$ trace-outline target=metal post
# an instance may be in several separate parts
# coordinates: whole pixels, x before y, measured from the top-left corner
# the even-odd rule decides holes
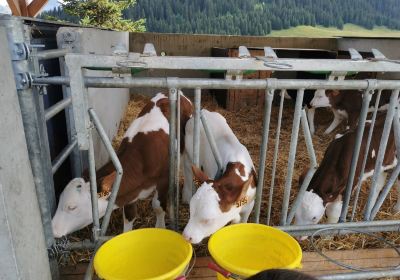
[[[315,153],[312,142],[312,139],[305,110],[302,110],[301,121],[302,127],[307,148],[308,154],[310,158],[311,165],[302,184],[295,200],[289,213],[286,223],[290,225],[295,215],[296,211],[302,200],[309,184],[316,170],[317,164]]]
[[[365,149],[364,154],[365,155],[363,160],[361,170],[357,184],[355,188],[356,193],[355,194],[350,222],[351,221],[355,220],[354,219],[355,214],[361,189],[362,181],[362,177],[364,176],[365,168],[368,157],[368,153],[373,133],[376,117],[378,111],[379,103],[381,95],[382,90],[379,90],[377,94],[376,100],[375,103],[375,109],[371,120],[368,137],[367,142]]]
[[[357,130],[355,143],[354,150],[352,157],[351,165],[347,182],[346,187],[341,213],[339,220],[339,222],[345,222],[346,220],[347,213],[353,186],[356,169],[361,145],[368,111],[369,104],[371,99],[371,92],[372,88],[365,90],[364,93],[362,107],[359,119]]]
[[[122,167],[117,155],[114,150],[110,141],[108,138],[106,133],[98,117],[94,110],[91,107],[88,111],[92,121],[97,131],[98,131],[99,135],[109,154],[112,162],[116,169],[116,176],[113,184],[111,193],[108,199],[108,202],[105,214],[102,222],[100,236],[105,236],[109,224],[111,213],[114,209],[115,202],[119,189],[123,173]]]
[[[289,204],[290,195],[292,179],[293,171],[298,139],[298,135],[300,124],[300,120],[302,107],[302,103],[304,94],[304,89],[298,89],[297,94],[295,108],[292,130],[289,155],[288,158],[288,166],[283,199],[282,210],[280,222],[281,225],[285,225],[287,220],[287,216]]]
[[[195,89],[194,100],[194,121],[193,142],[193,164],[198,167],[199,167],[200,163],[199,157],[200,149],[200,121],[201,99],[201,88],[197,88]],[[192,196],[196,191],[196,187],[192,179]]]
[[[270,122],[271,114],[272,102],[274,94],[274,89],[266,89],[265,92],[264,110],[263,123],[263,130],[262,141],[260,149],[260,158],[258,174],[258,180],[256,192],[255,203],[255,211],[254,222],[259,223],[260,214],[262,197],[262,193],[264,185],[264,180],[265,164],[268,145],[269,131]]]
[[[170,138],[169,145],[169,216],[171,223],[171,228],[176,229],[177,227],[175,217],[175,208],[174,206],[175,198],[176,178],[175,171],[176,173],[176,155],[180,152],[175,149],[177,148],[176,129],[177,95],[177,88],[170,88],[169,91],[170,113],[169,128],[169,140]]]
[[[180,137],[181,137],[180,133],[181,125],[180,121],[181,117],[180,110],[181,110],[180,105],[180,99],[181,97],[180,90],[178,90],[177,98],[176,125],[176,153],[175,174],[175,199],[174,203],[175,215],[175,219],[176,229],[178,229],[179,221],[179,198],[180,196],[179,185],[180,161]]]
[[[47,187],[48,177],[45,175],[52,170],[44,170],[45,166],[50,167],[51,163],[44,162],[43,152],[45,148],[41,140],[43,139],[42,130],[36,101],[34,96],[30,87],[31,79],[30,71],[31,71],[28,61],[29,51],[30,35],[25,29],[22,20],[15,17],[3,16],[0,19],[0,26],[4,26],[7,31],[7,36],[9,44],[16,83],[22,118],[24,126],[25,136],[27,140],[28,152],[35,184],[37,196],[39,203],[46,243],[47,247],[51,247],[55,242],[53,235],[51,223],[51,208],[47,194]],[[58,269],[55,260],[51,260],[50,264],[53,279],[58,279]]]
[[[209,143],[218,168],[218,170],[214,177],[215,179],[220,177],[223,173],[223,169],[221,157],[218,150],[213,134],[210,129],[208,125],[207,120],[202,111],[201,111],[200,115],[205,134]]]
[[[100,230],[99,214],[98,203],[97,189],[96,172],[95,159],[93,143],[92,136],[92,128],[89,128],[88,135],[89,133],[89,146],[88,155],[89,165],[90,187],[92,208],[93,226],[92,232],[94,241],[97,242],[99,236]]]
[[[396,111],[395,108],[398,103],[399,89],[393,90],[391,96],[388,110],[387,112],[380,144],[375,164],[374,174],[372,180],[371,187],[366,206],[364,220],[370,220],[370,216],[372,208],[375,203],[376,202],[371,200],[374,198],[376,199],[376,191],[378,178],[380,175],[382,169],[382,165],[389,136],[394,116]]]
[[[278,156],[279,147],[280,135],[281,126],[284,101],[284,92],[282,92],[287,90],[282,89],[281,92],[280,99],[280,103],[278,117],[278,122],[276,131],[275,142],[272,170],[271,183],[269,193],[268,207],[267,214],[267,225],[270,225],[271,212],[272,206],[273,193],[275,184],[276,168]]]

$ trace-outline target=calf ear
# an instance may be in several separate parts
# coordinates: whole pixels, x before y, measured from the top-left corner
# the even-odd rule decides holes
[[[328,90],[327,89],[326,94],[329,98],[329,96],[333,96],[334,97],[339,95],[340,93],[340,91],[338,90]]]
[[[257,186],[258,182],[257,174],[254,168],[252,168],[251,173],[251,177],[252,177],[251,179],[253,180],[255,188]]]
[[[210,178],[200,169],[194,165],[192,165],[192,170],[194,177],[194,179],[200,182],[201,185],[202,183],[210,180]]]

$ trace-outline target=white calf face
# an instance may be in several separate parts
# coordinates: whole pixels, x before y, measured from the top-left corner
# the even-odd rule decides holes
[[[310,105],[315,108],[328,107],[330,107],[331,106],[328,98],[325,93],[325,90],[316,90],[314,96],[315,97],[311,100]]]
[[[228,212],[222,212],[219,204],[220,198],[211,183],[204,182],[194,195],[190,201],[190,219],[183,232],[183,236],[190,242],[194,244],[200,243],[205,238],[209,236],[233,220],[238,218],[239,213],[238,208],[232,207]]]
[[[325,212],[325,206],[323,205],[323,201],[321,197],[314,193],[310,191],[306,191],[304,195],[303,199],[299,206],[295,214],[295,225],[301,225],[316,224],[320,221],[323,216]]]
[[[59,203],[55,214],[52,220],[52,226],[54,237],[58,238],[83,228],[92,223],[91,199],[90,196],[90,187],[89,183],[85,183],[83,179],[79,178],[75,178],[67,185],[61,194]]]

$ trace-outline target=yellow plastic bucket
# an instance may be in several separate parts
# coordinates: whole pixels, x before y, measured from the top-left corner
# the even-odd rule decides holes
[[[244,278],[251,276],[263,270],[274,268],[290,269],[301,268],[302,251],[297,241],[288,234],[275,228],[259,224],[244,223],[227,226],[221,229],[212,235],[208,243],[208,249],[212,257],[219,266],[230,272],[241,276]],[[217,278],[222,280],[227,278],[217,273]]]
[[[94,268],[96,273],[101,279],[112,280],[169,280],[174,279],[183,274],[191,259],[192,255],[192,246],[179,234],[170,230],[155,228],[146,228],[131,231],[117,236],[111,239],[102,245],[97,252],[94,258]]]

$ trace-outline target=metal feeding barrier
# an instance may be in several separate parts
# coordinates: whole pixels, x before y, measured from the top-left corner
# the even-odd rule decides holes
[[[168,89],[170,106],[169,215],[171,228],[177,229],[179,194],[178,190],[180,111],[178,89],[194,89],[194,125],[193,164],[199,165],[200,143],[200,124],[204,127],[219,170],[218,177],[223,170],[219,154],[210,132],[207,128],[207,121],[200,111],[202,89],[265,89],[264,111],[254,218],[255,222],[270,223],[278,157],[284,99],[281,93],[268,199],[267,217],[260,217],[261,203],[264,186],[264,178],[271,120],[272,102],[275,94],[290,89],[298,90],[294,112],[279,228],[293,235],[330,234],[344,234],[352,230],[368,232],[399,231],[400,221],[394,220],[383,221],[374,219],[400,172],[400,163],[397,164],[377,200],[373,201],[389,135],[392,125],[394,129],[396,148],[400,150],[400,130],[398,104],[400,80],[343,80],[347,72],[400,72],[399,61],[389,60],[377,50],[372,50],[375,59],[365,59],[354,49],[349,50],[352,59],[279,59],[271,47],[266,47],[264,56],[252,57],[245,46],[239,47],[239,58],[191,57],[157,56],[153,44],[146,44],[143,53],[130,53],[119,50],[115,55],[101,55],[72,53],[72,48],[43,51],[38,51],[30,44],[21,21],[11,17],[2,17],[0,22],[7,30],[10,49],[13,55],[13,64],[31,163],[41,209],[42,219],[48,246],[52,255],[68,249],[87,248],[97,248],[107,239],[106,232],[123,172],[122,167],[95,112],[88,104],[88,88],[130,88],[143,87]],[[364,91],[362,106],[349,176],[346,188],[339,224],[290,225],[298,206],[317,167],[317,162],[305,110],[302,106],[303,97],[306,89],[316,90],[337,89],[351,89]],[[48,205],[49,198],[46,189],[52,186],[51,176],[68,156],[72,156],[75,173],[80,175],[82,157],[88,157],[93,217],[93,239],[80,242],[56,244],[51,231],[51,215]],[[364,215],[364,221],[353,222],[361,185],[357,183],[353,209],[348,222],[348,212],[359,154],[368,152],[373,130],[369,130],[367,148],[361,151],[361,143],[371,97],[376,91],[378,102],[383,89],[392,91],[378,153],[370,192]],[[96,179],[92,132],[95,127],[109,154],[117,172],[106,213],[101,225],[98,213]],[[62,110],[66,110],[69,122],[70,142],[54,161],[50,162],[48,154],[39,152],[49,143],[43,142],[47,137],[44,123]],[[226,79],[120,76],[121,73],[131,73],[132,69],[197,70],[218,70],[227,72]],[[293,173],[300,130],[303,132],[311,167],[305,178],[294,203],[289,208]],[[248,80],[242,79],[243,71],[320,71],[328,73],[329,77],[325,80],[279,79],[273,78]],[[63,100],[46,110],[41,109],[39,90],[45,89],[47,85],[62,85],[66,96]],[[62,75],[50,77],[39,73],[39,61],[60,57]],[[400,276],[400,270],[392,269],[387,271],[354,273],[346,278],[340,275],[325,276],[321,279],[364,279],[371,276]],[[104,69],[116,73],[114,77],[89,77],[84,75],[84,69]],[[90,279],[93,273],[91,265],[85,279]],[[372,121],[373,126],[378,109],[376,105]],[[360,179],[366,164],[364,159]]]

